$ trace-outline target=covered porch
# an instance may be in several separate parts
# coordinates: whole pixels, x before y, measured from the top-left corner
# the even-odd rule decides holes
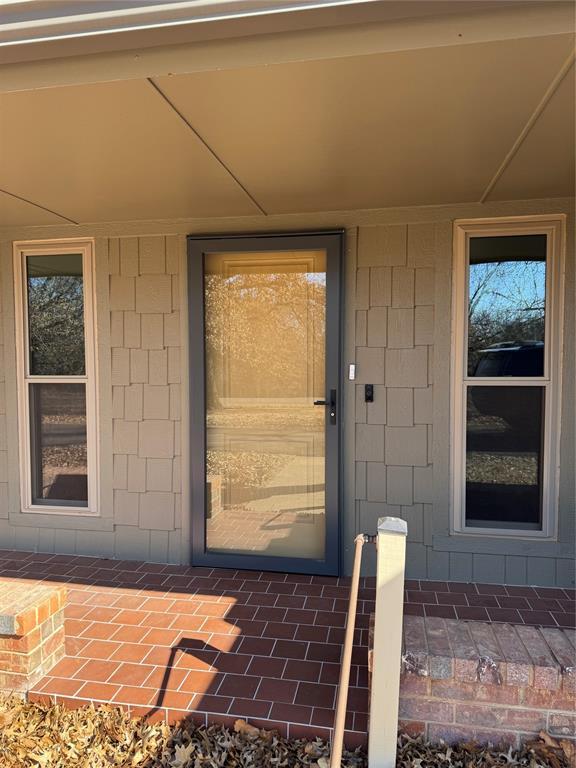
[[[355,536],[375,534],[381,517],[400,519],[407,527],[400,716],[402,729],[436,738],[518,742],[542,729],[574,740],[574,290],[574,11],[570,2],[355,3],[312,18],[286,12],[257,22],[215,22],[160,39],[125,32],[95,41],[83,53],[72,40],[59,54],[54,40],[12,47],[0,72],[0,573],[6,592],[46,584],[66,588],[64,632],[52,622],[47,629],[65,641],[65,655],[27,687],[28,695],[67,704],[113,703],[135,714],[173,722],[185,717],[231,724],[239,717],[287,735],[331,735],[341,663]],[[538,290],[527,293],[536,331],[520,339],[538,356],[536,373],[515,376],[532,399],[510,397],[519,409],[465,397],[469,387],[486,385],[495,396],[514,380],[497,371],[469,381],[470,240],[520,242],[522,252],[479,254],[478,264],[536,264]],[[374,549],[365,555],[352,660],[345,741],[350,746],[366,742],[369,725],[371,623],[376,598]],[[68,355],[32,290],[61,278],[76,288],[61,304],[71,312],[76,368],[60,370]],[[518,330],[507,321],[493,336],[479,334],[474,352],[507,360]],[[209,276],[227,278],[226,298],[210,316]],[[35,312],[50,353],[44,360],[31,343]],[[254,428],[242,423],[242,406],[256,403],[265,416]],[[267,291],[285,273],[298,292]],[[18,671],[0,673],[0,689],[16,688]],[[513,302],[500,313],[515,320],[528,309]],[[508,298],[518,295],[514,273],[507,286]],[[467,445],[473,445],[472,478],[468,477]],[[524,237],[540,246],[526,256]]]
[[[401,516],[408,524],[408,576],[432,579],[558,586],[573,585],[573,294],[550,278],[545,322],[552,361],[544,441],[499,424],[476,449],[473,483],[494,492],[481,465],[496,451],[518,475],[511,484],[517,520],[467,519],[457,498],[465,454],[450,455],[457,431],[463,449],[464,422],[454,425],[456,383],[446,362],[454,354],[452,308],[465,283],[454,291],[454,221],[480,219],[485,227],[538,229],[548,215],[558,235],[554,269],[562,273],[563,229],[574,205],[574,59],[573,10],[568,3],[413,3],[360,3],[339,19],[337,8],[307,30],[289,14],[250,34],[213,23],[214,39],[168,44],[139,46],[110,51],[54,59],[54,41],[28,62],[23,46],[10,49],[1,81],[0,192],[3,396],[0,400],[0,544],[7,548],[199,565],[206,550],[253,556],[249,568],[291,570],[278,556],[301,554],[296,571],[349,573],[354,535],[374,532],[379,515]],[[211,298],[192,288],[191,276],[201,259],[187,254],[186,237],[285,233],[338,231],[342,244],[333,321],[314,335],[304,322],[300,336],[280,321],[266,334],[269,311],[260,296],[215,338],[232,349],[224,361],[243,386],[212,388],[217,410],[202,402],[207,341],[201,304]],[[53,270],[85,283],[84,372],[63,397],[61,418],[81,420],[80,429],[56,426],[55,442],[68,430],[78,465],[48,455],[45,468],[30,440],[32,419],[39,419],[41,401],[24,393],[43,387],[28,363],[25,303],[28,249],[44,258],[49,251],[82,250],[83,267],[35,266],[40,282]],[[242,432],[240,398],[252,399],[274,357],[274,387],[260,387],[273,407],[266,424]],[[329,267],[311,266],[297,279],[302,317],[314,316],[310,285],[320,286]],[[284,392],[282,432],[267,441],[295,357],[299,390]],[[479,608],[477,618],[519,607],[432,604],[456,619],[460,609]],[[331,433],[313,401],[329,395],[338,390]],[[566,288],[573,279],[573,243],[567,226]],[[318,428],[294,429],[302,402]],[[203,429],[215,417],[213,450],[204,450]],[[484,436],[486,419],[475,410],[476,430]],[[534,508],[525,520],[524,485]],[[332,311],[321,290],[320,313]],[[560,365],[563,330],[568,352]],[[53,385],[64,380],[48,366]],[[254,471],[236,459],[249,455]],[[304,336],[312,351],[299,355]],[[247,519],[256,521],[246,543]],[[501,430],[509,444],[495,445]]]

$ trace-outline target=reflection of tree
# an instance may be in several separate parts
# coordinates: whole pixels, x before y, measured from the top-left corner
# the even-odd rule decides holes
[[[83,283],[81,276],[58,276],[56,277],[29,277],[28,282],[28,305],[31,365],[31,372],[37,375],[83,375],[84,369]]]
[[[545,284],[545,261],[499,261],[486,263],[474,263],[470,264],[468,317],[469,323],[469,372],[473,373],[479,358],[480,351],[494,344],[510,342],[542,341],[544,336]]]
[[[325,284],[318,276],[303,272],[260,272],[253,271],[224,277],[219,274],[207,274],[205,280],[208,407],[218,407],[220,397],[303,397],[323,394],[325,318]]]

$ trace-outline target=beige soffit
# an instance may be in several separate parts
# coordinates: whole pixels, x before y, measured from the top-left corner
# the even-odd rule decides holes
[[[434,0],[382,1],[356,5],[291,12],[188,25],[182,37],[174,27],[127,33],[118,33],[19,45],[0,45],[0,88],[2,92],[189,73],[293,62],[460,45],[472,45],[483,42],[564,34],[574,30],[574,4],[570,1],[534,2],[498,0],[451,0],[440,2]],[[126,35],[137,35],[129,42]]]
[[[478,200],[573,47],[573,35],[537,38],[465,46],[207,73],[155,79],[159,88],[241,180],[268,213],[279,213],[446,203]]]
[[[366,24],[492,10],[501,10],[508,7],[530,12],[542,5],[542,0],[413,0],[226,0],[177,0],[158,2],[151,0],[94,0],[71,3],[67,0],[58,0],[48,3],[42,0],[2,0],[0,19],[0,63],[32,61],[54,57],[64,57],[165,45],[174,45],[250,35],[270,34],[334,26]]]
[[[17,198],[0,190],[0,227],[8,225],[21,226],[35,226],[68,223],[67,219],[47,210],[46,210],[31,203]]]
[[[575,69],[572,65],[546,107],[488,195],[487,200],[501,200],[561,196],[575,196],[576,135],[575,116],[576,111],[575,96]]]
[[[147,81],[132,81],[25,92],[0,96],[0,151],[1,187],[18,196],[39,203],[78,222],[89,221],[143,219],[166,217],[250,215],[260,211],[229,173],[165,102]]]
[[[364,19],[366,6],[381,6],[378,16],[390,19],[417,16],[432,12],[445,14],[454,1],[435,2],[433,12],[426,0],[407,3],[402,0],[277,0],[165,0],[158,2],[152,0],[90,0],[72,3],[68,0],[2,0],[0,22],[0,48],[19,47],[22,52],[20,60],[25,60],[24,47],[35,49],[39,43],[57,42],[65,47],[70,40],[80,38],[91,43],[98,38],[97,46],[90,45],[89,50],[117,50],[130,40],[137,44],[158,44],[203,38],[201,30],[207,27],[218,28],[221,36],[234,35],[228,21],[237,24],[245,19],[266,21],[258,29],[269,32],[294,27],[293,16],[309,19],[314,26],[319,26],[321,18],[326,23],[338,22],[339,10],[345,12],[349,24]],[[487,0],[469,0],[473,6],[485,5]],[[166,29],[176,33],[176,39],[171,39],[163,33]]]

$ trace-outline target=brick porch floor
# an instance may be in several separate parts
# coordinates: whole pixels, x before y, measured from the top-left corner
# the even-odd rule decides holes
[[[568,589],[448,582],[406,580],[405,614],[455,619],[492,622],[503,622],[536,626],[574,628],[576,624],[576,613],[574,600],[575,589]]]
[[[332,723],[349,588],[347,579],[151,564],[82,557],[0,551],[0,578],[64,584],[69,588],[66,612],[67,656],[34,688],[34,695],[48,695],[68,703],[110,701],[124,705],[136,714],[173,719],[192,711],[199,721],[229,722],[241,716],[293,736],[312,732],[326,737]],[[407,581],[405,612],[410,614],[550,626],[574,626],[574,590],[415,581]],[[374,606],[374,580],[362,579],[349,700],[347,743],[365,741],[368,709],[367,654],[369,616]]]

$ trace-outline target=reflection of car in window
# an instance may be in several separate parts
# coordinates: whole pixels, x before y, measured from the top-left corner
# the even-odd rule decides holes
[[[491,346],[479,352],[479,357],[473,376],[478,377],[488,377],[511,376],[518,377],[531,376],[543,376],[543,359],[544,343],[540,341],[524,341],[522,342],[502,342]]]
[[[543,375],[544,341],[524,341],[522,342],[501,342],[480,351],[478,360],[474,373],[474,377],[531,377]],[[526,417],[531,413],[533,406],[533,396],[532,387],[497,388],[494,392],[492,387],[471,387],[469,390],[474,406],[480,414],[500,417],[514,429],[530,433],[531,425]],[[534,428],[539,430],[538,419],[534,419]]]

